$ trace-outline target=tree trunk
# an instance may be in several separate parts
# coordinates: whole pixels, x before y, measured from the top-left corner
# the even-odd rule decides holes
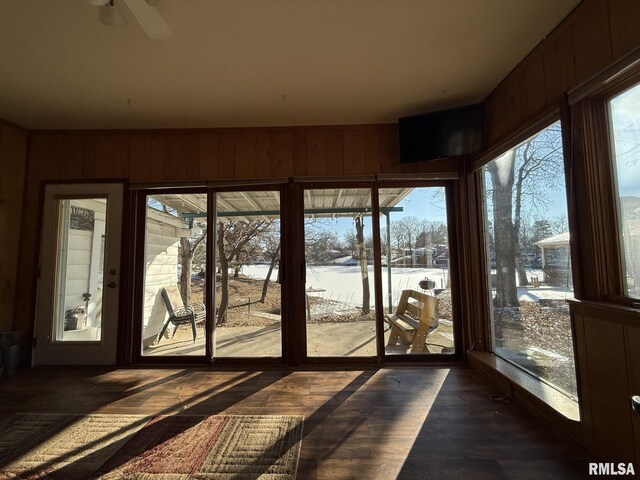
[[[278,259],[280,250],[280,243],[279,243],[273,254],[271,260],[267,275],[263,284],[261,297],[260,302],[263,303],[265,302],[267,295],[268,287],[270,280],[271,275],[277,259]]]
[[[228,306],[229,288],[228,261],[225,255],[224,248],[224,225],[219,222],[218,229],[218,240],[217,242],[221,274],[221,299],[217,314],[217,320],[216,325],[220,326],[226,323],[227,310]]]
[[[516,284],[515,239],[515,230],[512,217],[513,211],[512,196],[513,192],[515,152],[512,150],[497,160],[488,164],[487,168],[490,174],[492,185],[494,228],[494,237],[496,264],[496,295],[493,302],[496,307],[519,306]]]
[[[356,236],[358,247],[362,280],[363,295],[362,304],[362,314],[365,315],[370,313],[370,293],[368,277],[368,273],[366,251],[364,237],[363,233],[364,225],[361,217],[356,217],[355,221],[356,231]]]
[[[526,270],[522,257],[519,252],[515,255],[517,256],[516,264],[518,279],[518,285],[522,287],[523,286],[529,286],[529,281],[527,277]]]
[[[190,304],[191,296],[192,257],[192,253],[189,238],[185,237],[180,237],[180,244],[181,269],[180,282],[180,291],[184,304]]]

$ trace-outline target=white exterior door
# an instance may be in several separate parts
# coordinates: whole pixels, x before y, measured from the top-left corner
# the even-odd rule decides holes
[[[47,185],[45,191],[39,267],[40,273],[38,285],[33,363],[38,365],[53,364],[78,365],[111,365],[116,363],[119,293],[123,184],[66,184],[62,185]]]

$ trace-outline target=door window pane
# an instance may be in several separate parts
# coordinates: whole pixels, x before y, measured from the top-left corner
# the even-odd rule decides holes
[[[417,188],[383,188],[379,189],[383,300],[385,316],[385,351],[386,355],[407,354],[455,354],[451,291],[451,280],[449,264],[449,248],[445,187],[421,187]]]
[[[205,356],[205,316],[207,217],[207,195],[203,193],[161,194],[147,196],[146,205],[145,266],[141,348],[143,355]]]
[[[214,357],[280,357],[282,353],[281,326],[281,306],[280,253],[281,241],[280,216],[280,194],[276,191],[243,191],[237,192],[221,192],[216,194],[216,317]]]
[[[486,221],[485,226],[489,277],[493,351],[570,396],[577,397],[575,368],[571,327],[567,300],[573,298],[570,249],[562,139],[560,122],[556,122],[484,166]]]
[[[366,188],[307,189],[304,194],[304,214],[306,279],[305,288],[307,339],[307,356],[312,357],[335,357],[376,356],[376,337],[373,271],[373,244],[371,206],[371,190]]]
[[[619,224],[624,272],[623,274],[625,294],[635,298],[640,298],[640,85],[637,85],[613,98],[609,104],[611,124],[611,133],[613,141],[612,148],[615,166]]]
[[[90,198],[86,199],[70,199],[58,201],[58,229],[54,318],[52,338],[56,341],[70,341],[97,342],[102,340],[102,311],[105,232],[107,205],[107,198]]]

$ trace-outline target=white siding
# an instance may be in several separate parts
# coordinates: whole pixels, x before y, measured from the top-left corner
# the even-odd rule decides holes
[[[146,262],[144,299],[143,336],[146,345],[158,335],[167,317],[167,310],[160,293],[161,288],[168,285],[175,285],[178,280],[178,250],[179,240],[174,226],[164,224],[152,219],[147,219],[147,226],[145,252]]]
[[[95,247],[102,244],[98,241],[104,233],[104,229],[106,218],[106,200],[102,199],[97,200],[91,199],[75,199],[70,201],[71,206],[92,210],[94,214],[94,231],[71,229],[67,223],[67,251],[60,254],[66,254],[66,259],[64,285],[64,311],[68,310],[76,306],[88,306],[83,297],[83,293],[90,293],[88,326],[100,326],[102,285],[98,281],[98,264],[100,260],[100,249]]]

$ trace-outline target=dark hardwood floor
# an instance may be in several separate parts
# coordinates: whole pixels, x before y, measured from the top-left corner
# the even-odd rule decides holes
[[[306,416],[298,479],[497,479],[573,479],[587,477],[588,462],[579,451],[566,444],[513,403],[490,400],[490,395],[495,393],[478,374],[466,367],[412,367],[363,370],[321,370],[217,371],[202,369],[145,369],[37,368],[23,371],[0,382],[0,419],[17,412],[140,414],[301,414]]]

